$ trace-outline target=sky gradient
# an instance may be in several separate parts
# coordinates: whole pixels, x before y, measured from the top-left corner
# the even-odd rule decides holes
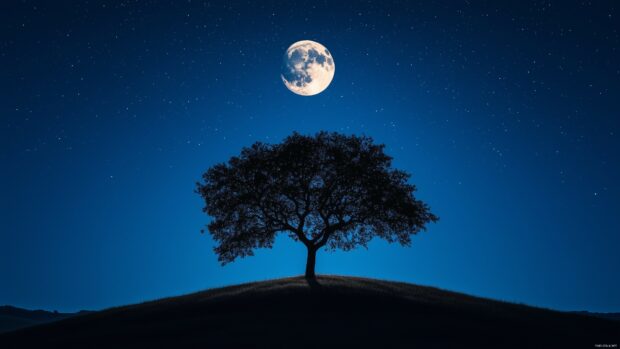
[[[394,166],[411,173],[419,197],[442,219],[414,238],[410,249],[374,240],[367,250],[317,254],[317,273],[354,275],[410,282],[499,299],[564,310],[620,311],[619,274],[620,214],[620,15],[617,2],[433,2],[419,4],[390,1],[338,2],[309,1],[213,2],[60,2],[6,1],[0,4],[1,119],[0,304],[64,311],[98,309],[243,282],[303,274],[306,248],[282,236],[273,248],[222,267],[218,264],[210,237],[199,232],[208,221],[194,187],[203,172],[256,141],[278,142],[294,131],[310,135],[320,130],[372,136],[394,159]],[[291,43],[308,39],[324,44],[332,53],[337,69],[332,83],[323,93],[307,98],[288,92],[280,78],[281,57]]]

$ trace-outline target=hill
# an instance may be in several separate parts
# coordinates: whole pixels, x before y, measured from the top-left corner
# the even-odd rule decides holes
[[[580,311],[576,311],[572,313],[574,313],[587,315],[602,318],[609,319],[617,321],[620,321],[620,313],[607,312],[605,313],[598,312]]]
[[[42,310],[31,310],[10,306],[0,306],[0,333],[14,330],[39,324],[56,321],[74,316],[80,313],[61,313]]]
[[[110,309],[24,329],[0,335],[0,348],[30,347],[129,348],[196,348],[329,348],[340,347],[387,348],[421,348],[471,347],[516,348],[539,347],[568,348],[576,347],[591,348],[596,344],[619,344],[620,322],[577,314],[560,312],[480,298],[424,286],[362,278],[331,276],[320,276],[315,282],[309,283],[301,277],[258,282],[209,290],[188,295]]]

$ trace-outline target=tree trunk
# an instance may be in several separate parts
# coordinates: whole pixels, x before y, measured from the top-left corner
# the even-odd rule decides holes
[[[308,248],[307,261],[305,275],[306,280],[307,279],[314,279],[315,277],[315,267],[316,255],[317,249],[310,247]]]

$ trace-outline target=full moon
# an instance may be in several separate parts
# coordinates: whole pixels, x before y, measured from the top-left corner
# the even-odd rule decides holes
[[[306,96],[310,96],[315,95],[325,90],[330,84],[334,76],[335,70],[335,64],[332,55],[322,44],[308,40],[304,40],[293,43],[285,52],[282,67],[281,77],[286,87],[291,91],[299,95]]]

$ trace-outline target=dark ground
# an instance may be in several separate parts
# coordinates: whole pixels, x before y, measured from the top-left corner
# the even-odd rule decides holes
[[[53,312],[42,310],[30,310],[9,306],[0,306],[0,333],[49,322],[56,321],[74,316],[86,312],[74,313],[65,313]]]
[[[620,344],[620,322],[578,314],[566,313],[479,298],[429,287],[370,279],[321,275],[314,284],[300,277],[274,280],[215,289],[188,295],[106,310],[20,330],[0,335],[0,348],[67,348],[321,348],[415,348],[594,348],[596,344]]]

